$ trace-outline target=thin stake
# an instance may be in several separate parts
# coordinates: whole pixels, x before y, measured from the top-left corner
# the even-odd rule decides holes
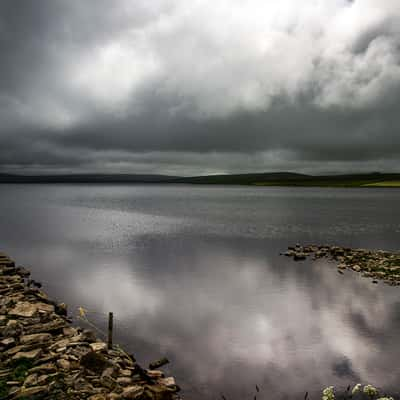
[[[113,312],[109,312],[108,329],[108,349],[112,349],[113,343]]]

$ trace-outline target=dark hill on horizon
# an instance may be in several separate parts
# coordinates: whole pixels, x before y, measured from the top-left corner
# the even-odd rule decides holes
[[[30,175],[0,174],[0,183],[19,183],[40,184],[63,183],[123,184],[178,184],[239,185],[276,186],[304,186],[337,187],[359,187],[368,186],[391,187],[400,187],[400,173],[381,173],[377,172],[364,174],[324,175],[310,175],[288,172],[275,172],[269,173],[224,174],[184,177],[163,175],[141,174],[73,174],[51,175]]]
[[[299,186],[344,187],[358,187],[380,183],[392,182],[398,182],[400,187],[400,173],[381,173],[377,172],[362,174],[318,175],[309,175],[297,173],[281,172],[275,173],[240,174],[226,175],[212,175],[183,178],[180,181],[184,183],[205,184],[235,184],[265,186]]]
[[[0,174],[0,183],[168,183],[180,177],[162,175],[142,174],[65,174],[43,175],[28,175],[6,174]]]

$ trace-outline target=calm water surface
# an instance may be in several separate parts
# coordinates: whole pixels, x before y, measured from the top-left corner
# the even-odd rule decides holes
[[[34,278],[43,282],[45,289],[51,296],[68,303],[72,314],[79,304],[93,312],[89,316],[101,327],[105,326],[105,312],[115,312],[117,341],[125,346],[143,364],[165,355],[172,361],[167,370],[176,377],[187,398],[198,399],[219,398],[222,392],[228,399],[252,399],[256,383],[261,389],[258,399],[302,398],[306,389],[312,393],[330,384],[346,386],[350,383],[367,382],[398,392],[400,345],[398,338],[400,325],[400,289],[373,283],[349,271],[340,276],[334,267],[324,262],[293,262],[278,254],[294,243],[325,243],[359,247],[399,249],[400,219],[400,190],[373,189],[261,188],[236,187],[79,185],[0,185],[0,247],[33,271]]]

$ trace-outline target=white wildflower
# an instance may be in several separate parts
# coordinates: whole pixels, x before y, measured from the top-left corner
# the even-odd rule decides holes
[[[365,394],[371,397],[376,396],[378,393],[377,389],[371,385],[366,385],[365,387],[364,385],[363,391]]]
[[[334,388],[335,387],[331,386],[324,389],[323,392],[322,400],[333,400],[335,399]]]
[[[360,392],[362,384],[361,386],[361,383],[359,383],[355,385],[352,390],[351,393],[353,395],[358,394],[356,393]]]
[[[377,400],[394,400],[393,397],[380,397],[382,398],[378,398]]]

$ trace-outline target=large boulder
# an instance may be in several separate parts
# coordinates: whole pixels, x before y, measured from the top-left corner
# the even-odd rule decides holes
[[[11,316],[22,317],[33,317],[37,312],[41,311],[47,313],[54,312],[54,306],[50,304],[40,303],[33,303],[22,301],[17,303],[15,307],[7,313]]]
[[[132,400],[142,398],[144,391],[144,390],[143,386],[135,385],[134,386],[130,386],[125,388],[122,393],[121,396],[123,399],[130,399]]]
[[[40,349],[33,349],[35,350],[27,351],[22,351],[15,354],[12,358],[13,360],[17,360],[24,359],[34,360],[39,358],[42,352],[42,350]]]
[[[52,335],[48,333],[37,333],[39,334],[24,335],[20,337],[20,343],[26,345],[30,344],[43,343],[49,342],[52,338]]]

